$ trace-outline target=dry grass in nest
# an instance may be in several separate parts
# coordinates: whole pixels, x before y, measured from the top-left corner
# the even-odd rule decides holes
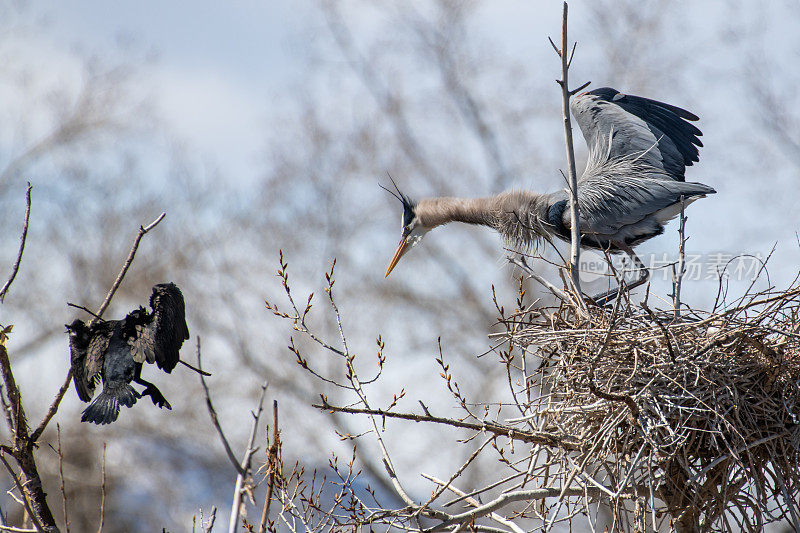
[[[800,486],[800,285],[784,291],[751,292],[730,306],[705,313],[690,311],[677,321],[673,312],[652,311],[646,304],[635,305],[623,299],[612,309],[591,308],[587,321],[576,328],[575,310],[564,303],[558,310],[534,310],[511,317],[506,335],[514,346],[538,357],[540,364],[536,371],[527,370],[531,418],[539,429],[580,437],[586,450],[583,468],[576,468],[578,460],[565,452],[561,465],[567,472],[580,470],[586,484],[612,488],[606,491],[617,519],[637,528],[656,528],[667,519],[677,531],[759,531],[767,523],[789,519],[799,531],[798,497]],[[636,494],[636,508],[618,495],[625,491]]]

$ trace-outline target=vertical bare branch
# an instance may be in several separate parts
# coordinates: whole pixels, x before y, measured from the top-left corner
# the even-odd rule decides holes
[[[60,425],[57,423],[57,451],[59,468],[60,490],[62,498],[62,509],[64,517],[65,527],[67,533],[70,531],[70,523],[68,511],[68,501],[65,488],[65,484],[63,468],[63,455],[61,441],[61,434]]]
[[[570,206],[571,228],[570,275],[575,295],[582,310],[586,312],[586,305],[583,299],[580,285],[579,272],[580,238],[577,179],[569,104],[570,97],[584,86],[571,92],[568,85],[568,74],[571,55],[567,52],[569,48],[567,28],[568,14],[568,4],[564,1],[563,6],[562,33],[562,45],[560,50],[555,48],[561,60],[562,78],[557,81],[561,88],[562,96],[562,113],[564,125],[566,150],[568,165],[568,184],[571,196]]]
[[[280,473],[279,465],[280,441],[280,434],[278,428],[278,403],[276,399],[273,402],[273,432],[272,441],[268,451],[268,456],[269,482],[261,517],[259,529],[259,533],[265,533],[269,514],[270,503],[271,503],[276,478]]]
[[[229,533],[236,533],[241,506],[241,497],[244,490],[244,485],[249,474],[251,465],[252,456],[257,449],[254,445],[260,418],[263,411],[263,403],[268,384],[265,380],[263,385],[257,411],[253,414],[253,422],[250,437],[239,470],[235,486],[235,491],[232,505],[231,516],[229,524]]]
[[[0,303],[3,303],[6,294],[14,280],[18,272],[24,250],[28,230],[31,205],[31,193],[32,187],[29,181],[28,183],[26,193],[26,207],[23,228],[20,240],[20,245],[17,257],[13,266],[11,275],[0,291]]]
[[[674,319],[680,320],[681,311],[680,306],[681,306],[680,297],[682,279],[685,273],[685,245],[688,238],[685,234],[685,224],[686,220],[685,213],[685,199],[682,194],[680,201],[681,205],[679,229],[679,236],[680,240],[679,247],[679,256],[677,264],[672,266],[673,290],[672,297],[673,295]]]
[[[104,514],[106,495],[106,454],[107,444],[108,443],[104,442],[103,451],[103,456],[101,470],[101,491],[100,512],[99,523],[97,533],[101,533],[104,525]]]

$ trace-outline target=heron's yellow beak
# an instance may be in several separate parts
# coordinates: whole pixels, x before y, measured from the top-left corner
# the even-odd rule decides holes
[[[402,257],[407,251],[410,247],[407,240],[404,236],[400,242],[390,263],[385,274],[385,278],[387,277]]]

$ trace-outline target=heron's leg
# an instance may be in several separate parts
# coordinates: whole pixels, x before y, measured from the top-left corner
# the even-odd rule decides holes
[[[171,406],[169,403],[157,387],[153,384],[141,378],[142,364],[137,364],[133,381],[138,384],[145,386],[145,390],[141,393],[141,397],[150,395],[153,404],[161,408],[165,407],[171,410]]]
[[[638,279],[632,283],[627,285],[628,290],[635,288],[643,284],[649,280],[650,276],[649,270],[630,247],[626,246],[623,249],[631,258],[638,268],[640,274]]]
[[[639,271],[639,278],[631,283],[626,284],[626,290],[630,290],[639,286],[647,282],[650,276],[649,270],[630,247],[626,245],[617,246],[627,253],[634,263]],[[592,298],[600,307],[604,306],[618,297],[621,287],[616,287],[608,291],[597,295]]]
[[[615,287],[605,292],[595,295],[590,298],[599,306],[602,307],[614,300],[615,300],[619,293],[619,287]]]

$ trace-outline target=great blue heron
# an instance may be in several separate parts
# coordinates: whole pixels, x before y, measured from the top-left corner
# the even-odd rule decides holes
[[[573,100],[570,107],[588,145],[589,153],[586,167],[578,182],[578,203],[580,220],[581,246],[617,253],[626,252],[640,271],[639,278],[627,286],[632,289],[649,279],[649,272],[633,250],[634,246],[664,232],[664,223],[680,214],[681,207],[716,191],[707,185],[685,181],[685,168],[698,161],[701,131],[688,121],[698,121],[697,116],[684,109],[650,99],[624,94],[607,87],[582,93]],[[571,222],[568,191],[564,190],[546,195],[528,191],[513,191],[486,198],[429,198],[414,202],[398,190],[395,196],[403,203],[402,238],[386,271],[387,277],[403,255],[414,246],[433,228],[453,221],[488,226],[496,230],[512,245],[525,249],[552,236],[569,241]],[[603,304],[616,295],[616,289],[597,297],[598,303]]]
[[[73,380],[80,399],[85,402],[90,401],[94,393],[96,382],[103,379],[103,391],[83,412],[81,420],[101,424],[108,424],[116,420],[121,406],[132,407],[140,397],[149,395],[154,405],[171,409],[169,403],[155,385],[141,378],[141,373],[144,362],[153,363],[170,374],[179,361],[179,351],[183,343],[189,336],[182,293],[174,283],[154,285],[150,300],[151,313],[141,307],[131,312],[122,320],[103,321],[88,325],[77,319],[66,326],[69,334]],[[140,394],[131,386],[131,382],[146,386],[145,390]]]

